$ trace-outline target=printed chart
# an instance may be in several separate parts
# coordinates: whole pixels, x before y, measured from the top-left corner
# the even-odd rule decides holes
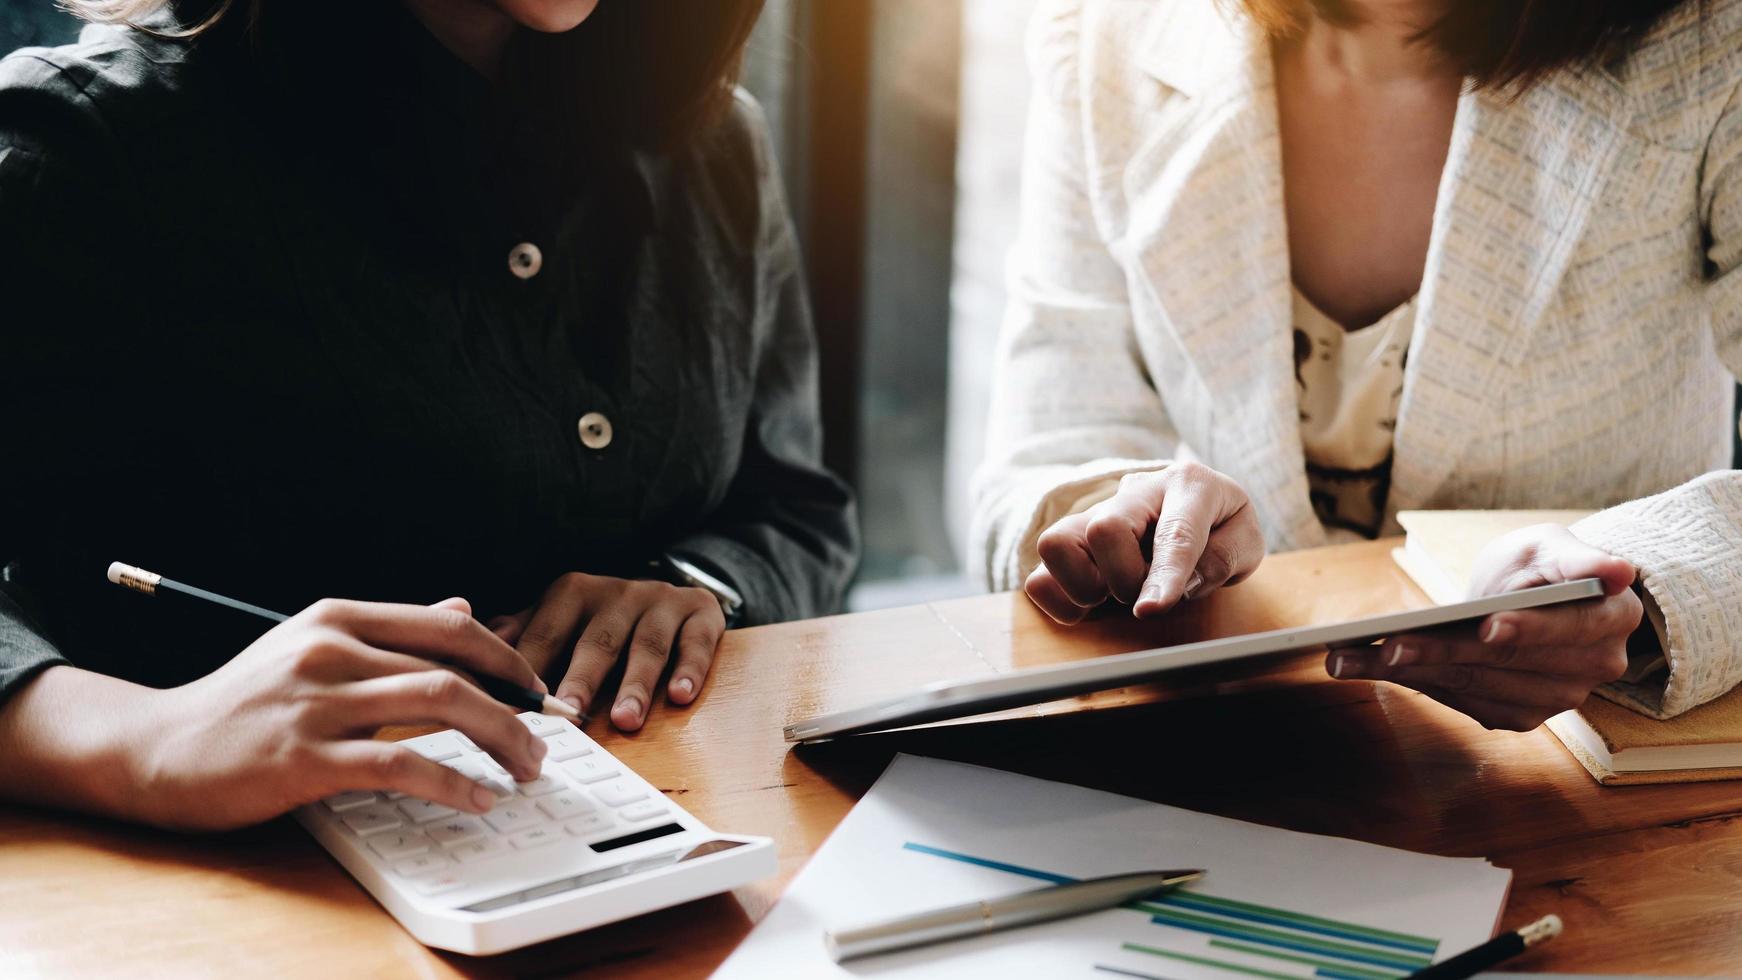
[[[1431,963],[1440,945],[1438,940],[1182,890],[1147,901],[1130,903],[1123,908],[1148,917],[1151,925],[1173,931],[1194,934],[1204,938],[1206,949],[1201,955],[1165,948],[1138,939],[1121,944],[1121,951],[1222,970],[1232,974],[1289,980],[1317,977],[1333,980],[1385,980],[1405,976]],[[1079,878],[1001,862],[909,841],[903,849],[1059,885]],[[1095,963],[1094,969],[1108,974],[1165,980],[1162,976],[1107,963]]]

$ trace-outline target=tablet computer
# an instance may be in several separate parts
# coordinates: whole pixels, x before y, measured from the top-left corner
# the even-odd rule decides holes
[[[1585,579],[1504,593],[1458,603],[1321,626],[1282,629],[1109,656],[1084,662],[1020,669],[990,678],[932,683],[912,693],[851,710],[819,716],[787,725],[784,731],[788,742],[811,742],[980,714],[1151,681],[1172,670],[1336,644],[1359,642],[1477,619],[1496,613],[1593,598],[1604,594],[1600,580]]]

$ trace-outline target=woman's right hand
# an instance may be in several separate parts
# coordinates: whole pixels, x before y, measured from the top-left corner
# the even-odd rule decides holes
[[[1245,491],[1230,478],[1196,462],[1181,462],[1156,471],[1125,475],[1115,496],[1080,513],[1062,518],[1039,536],[1038,549],[1042,562],[1026,580],[1025,592],[1048,616],[1063,624],[1075,624],[1110,598],[1130,607],[1140,619],[1162,614],[1183,599],[1198,599],[1220,587],[1238,583],[1256,569],[1266,552],[1262,534]]]
[[[519,780],[535,777],[546,748],[517,718],[515,710],[497,701],[449,667],[498,676],[545,692],[546,687],[514,650],[474,619],[463,599],[427,606],[322,600],[269,631],[219,670],[187,685],[158,693],[149,712],[150,738],[137,748],[138,818],[162,826],[215,829],[253,824],[330,795],[349,790],[391,790],[474,814],[488,810],[496,799],[490,789],[405,747],[370,737],[382,725],[432,724],[460,730]]]

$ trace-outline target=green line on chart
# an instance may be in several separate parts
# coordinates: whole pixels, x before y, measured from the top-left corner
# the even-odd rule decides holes
[[[1213,938],[1208,941],[1210,946],[1319,967],[1334,969],[1342,973],[1374,978],[1378,980],[1392,980],[1408,975],[1400,970],[1387,972],[1349,965],[1347,963],[1287,953],[1219,938]]]
[[[1194,892],[1175,892],[1154,903],[1270,920],[1272,924],[1295,924],[1337,931],[1344,938],[1366,938],[1404,947],[1413,951],[1431,954],[1438,950],[1439,940],[1370,927]]]
[[[1233,920],[1190,914],[1173,909],[1162,908],[1152,914],[1153,921],[1162,924],[1215,929],[1219,934],[1239,939],[1288,942],[1296,949],[1358,959],[1366,963],[1403,968],[1418,968],[1430,964],[1431,957],[1414,956],[1367,946],[1358,946],[1321,940],[1300,934],[1250,926]]]
[[[1275,980],[1301,980],[1300,975],[1272,972],[1218,960],[1160,949],[1127,942],[1121,945],[1124,949],[1240,973]]]

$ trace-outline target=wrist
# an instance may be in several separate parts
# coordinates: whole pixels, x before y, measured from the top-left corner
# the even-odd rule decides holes
[[[168,693],[70,666],[55,666],[44,671],[0,707],[0,772],[4,772],[7,798],[132,820],[151,820],[153,752],[164,732],[153,720],[160,712],[160,704]]]

